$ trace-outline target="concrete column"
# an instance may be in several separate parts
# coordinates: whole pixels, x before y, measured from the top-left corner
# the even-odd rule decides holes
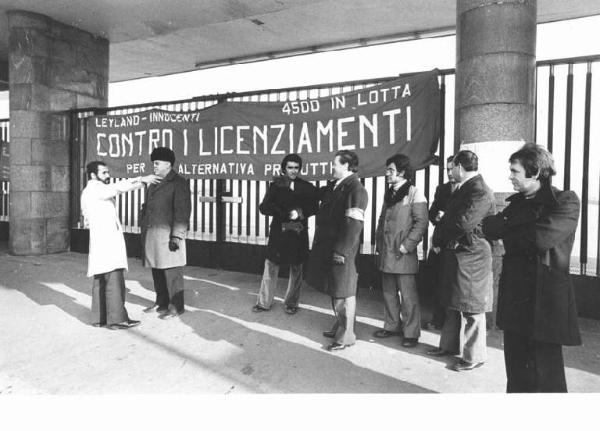
[[[11,183],[9,249],[11,253],[19,255],[45,254],[69,250],[70,235],[69,216],[70,167],[69,146],[69,118],[64,111],[75,108],[96,107],[106,107],[108,90],[109,48],[108,41],[41,15],[22,11],[8,11],[9,35],[9,76],[10,142],[10,179]]]
[[[480,170],[489,186],[496,192],[512,192],[508,178],[508,157],[526,142],[534,141],[535,97],[535,81],[536,17],[537,9],[536,0],[457,0],[457,34],[455,122],[455,146],[475,151],[479,157]]]

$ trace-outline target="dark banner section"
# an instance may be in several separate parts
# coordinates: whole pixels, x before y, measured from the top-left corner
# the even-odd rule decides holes
[[[259,180],[268,180],[278,173],[281,160],[287,153],[299,153],[304,160],[303,175],[309,179],[328,179],[331,175],[333,153],[343,149],[355,151],[360,159],[360,177],[382,176],[385,160],[392,155],[402,153],[408,155],[417,170],[433,162],[439,136],[439,121],[440,97],[438,83],[438,71],[433,71],[414,75],[356,91],[315,99],[280,102],[222,102],[200,111],[188,112],[173,112],[154,110],[123,115],[97,116],[88,118],[87,161],[102,160],[109,166],[113,177],[124,177],[153,173],[149,155],[156,146],[167,146],[176,153],[175,169],[181,174],[195,178],[225,178]]]
[[[9,181],[10,168],[9,159],[9,143],[4,141],[0,140],[0,181]]]

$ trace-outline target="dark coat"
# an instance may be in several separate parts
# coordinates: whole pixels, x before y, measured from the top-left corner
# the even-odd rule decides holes
[[[429,210],[429,219],[435,227],[438,223],[435,218],[439,211],[446,211],[447,204],[451,197],[452,193],[452,189],[453,183],[448,182],[443,184],[438,185],[435,192],[433,202]]]
[[[561,191],[545,183],[533,199],[526,199],[520,192],[507,198],[509,205],[500,214],[485,219],[483,227],[485,234],[492,238],[499,238],[503,240],[505,252],[499,290],[497,324],[501,329],[514,332],[531,338],[537,341],[566,345],[581,345],[573,287],[569,271],[570,258],[579,216],[579,199],[573,191]]]
[[[355,173],[354,174],[344,179],[334,190],[335,181],[331,181],[322,191],[320,207],[316,216],[316,229],[308,264],[307,283],[313,287],[335,298],[346,298],[356,295],[358,276],[356,262],[364,220],[364,214],[368,201],[368,194]],[[345,263],[334,265],[332,259],[334,252],[345,257]]]
[[[263,200],[259,207],[261,213],[268,216],[272,216],[269,233],[267,257],[270,261],[280,264],[296,264],[303,263],[308,255],[308,218],[316,213],[318,203],[317,188],[310,183],[298,177],[294,182],[294,190],[290,190],[290,180],[285,177],[278,177],[271,183]],[[292,222],[288,216],[292,210],[298,210],[302,215],[301,219]]]
[[[485,183],[481,175],[476,175],[455,191],[449,201],[444,215],[435,229],[432,241],[433,247],[442,247],[442,283],[440,295],[441,305],[461,312],[480,313],[493,310],[493,285],[491,244],[483,237],[481,224],[484,217],[495,214],[495,202],[493,192]]]
[[[147,190],[146,200],[142,208],[140,220],[142,244],[142,260],[145,266],[162,269],[186,265],[186,253],[185,240],[188,227],[191,209],[191,198],[189,184],[187,180],[171,170],[160,183],[150,185]],[[179,243],[179,251],[170,251],[168,246],[170,237],[177,237],[182,239]]]

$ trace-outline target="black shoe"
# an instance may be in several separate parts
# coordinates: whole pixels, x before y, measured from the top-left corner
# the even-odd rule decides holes
[[[373,333],[373,336],[377,338],[388,338],[394,336],[402,336],[401,332],[396,332],[390,331],[383,329],[379,330],[378,330]]]
[[[436,357],[440,357],[453,355],[457,354],[438,348],[437,348],[426,351],[426,355]]]
[[[270,311],[270,309],[264,307],[257,304],[256,305],[252,307],[252,311],[255,312],[259,312]]]
[[[406,338],[402,341],[401,345],[404,347],[409,348],[413,348],[417,346],[418,344],[418,339],[416,338]]]
[[[92,326],[98,328],[107,326],[106,325],[106,323],[102,323],[96,322],[91,324]]]
[[[452,366],[452,370],[460,372],[461,371],[467,371],[472,370],[476,368],[478,368],[484,365],[484,362],[477,362],[473,363],[465,361],[461,359],[461,360]]]
[[[167,320],[172,318],[180,316],[182,313],[183,315],[184,310],[180,311],[173,310],[169,309],[168,308],[165,312],[161,313],[158,317],[163,320]]]
[[[331,351],[335,351],[342,350],[348,347],[352,346],[352,345],[337,343],[338,342],[334,342],[332,343],[326,347],[326,350]]]
[[[298,309],[298,307],[296,306],[285,306],[284,311],[288,314],[292,315],[297,313]]]
[[[154,311],[159,312],[159,313],[162,312],[166,311],[169,308],[165,307],[159,307],[156,303],[151,306],[147,307],[142,310],[145,313],[150,313]]]
[[[138,325],[142,322],[135,320],[128,319],[130,320],[114,324],[108,325],[108,329],[113,330],[124,329],[128,329]]]
[[[336,332],[337,331],[325,331],[321,334],[325,337],[328,338],[335,338]]]

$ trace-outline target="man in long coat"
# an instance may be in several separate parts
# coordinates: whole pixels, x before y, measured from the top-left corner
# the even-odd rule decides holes
[[[110,329],[125,329],[138,325],[139,321],[130,319],[124,304],[125,300],[125,292],[124,271],[128,269],[127,255],[121,222],[116,213],[115,198],[118,194],[143,187],[143,185],[156,183],[161,180],[154,175],[123,180],[110,184],[110,171],[104,162],[96,161],[89,163],[86,167],[88,182],[81,195],[81,209],[90,234],[87,277],[93,277],[92,298],[92,325],[96,327],[102,327],[106,325]]]
[[[440,303],[440,292],[442,279],[440,255],[430,248],[427,260],[427,285],[432,304],[432,319],[430,324],[437,329],[441,329],[445,319],[445,309]],[[456,182],[452,175],[453,163],[452,165],[453,156],[449,156],[446,160],[446,171],[448,178],[448,182],[438,185],[435,191],[433,203],[429,209],[429,220],[433,225],[435,230],[445,212],[450,199],[457,186]]]
[[[307,283],[315,288],[331,296],[333,309],[337,320],[332,329],[322,334],[335,340],[326,348],[331,351],[340,350],[355,344],[354,324],[356,309],[356,293],[358,276],[356,262],[364,220],[364,214],[368,201],[368,195],[357,174],[358,168],[358,158],[355,153],[347,150],[340,150],[335,155],[333,165],[335,180],[328,183],[322,194],[320,207],[316,217],[316,229],[311,252],[309,258]]]
[[[152,151],[151,156],[155,174],[163,179],[160,183],[148,187],[145,204],[142,210],[141,229],[143,260],[144,266],[151,266],[156,297],[155,304],[143,311],[149,312],[156,308],[160,315],[160,319],[168,319],[184,313],[184,293],[183,268],[186,264],[186,245],[185,241],[191,209],[189,182],[172,170],[176,159],[173,151],[165,147],[157,147]]]
[[[571,252],[577,227],[580,206],[578,197],[571,191],[561,191],[550,185],[551,176],[556,174],[551,154],[541,147],[529,144],[510,156],[510,179],[517,193],[508,198],[509,205],[500,213],[484,220],[483,229],[485,234],[493,238],[503,240],[505,250],[499,290],[497,324],[504,332],[504,350],[507,379],[507,392],[567,392],[562,351],[562,345],[581,345],[574,294],[569,268]]]
[[[287,154],[281,164],[281,175],[277,176],[270,185],[259,209],[262,214],[273,217],[270,226],[267,253],[263,275],[256,305],[252,309],[256,312],[267,311],[271,308],[277,284],[278,274],[280,265],[290,264],[290,270],[288,286],[284,299],[284,309],[289,315],[297,312],[303,278],[302,267],[308,256],[308,218],[316,213],[318,201],[316,187],[298,176],[302,166],[302,160],[298,154]]]
[[[460,353],[462,346],[462,359],[451,367],[457,371],[467,371],[481,366],[487,358],[485,312],[491,310],[493,299],[493,282],[491,245],[483,236],[481,224],[484,217],[495,214],[495,202],[493,193],[478,173],[478,159],[475,153],[463,149],[453,157],[453,176],[458,183],[458,189],[453,193],[445,212],[434,232],[432,245],[437,252],[441,251],[443,282],[441,296],[441,304],[448,310],[442,331],[439,348],[427,352],[434,356]],[[464,328],[464,343],[460,343],[461,323],[463,316],[466,321]]]
[[[402,346],[411,348],[416,346],[420,337],[421,315],[416,280],[418,269],[417,246],[421,241],[428,224],[427,202],[425,196],[409,180],[414,175],[409,158],[401,153],[386,159],[386,181],[390,187],[385,193],[383,205],[377,227],[376,240],[378,255],[378,268],[382,273],[382,285],[384,304],[384,327],[374,333],[375,338],[383,338],[403,334]]]

